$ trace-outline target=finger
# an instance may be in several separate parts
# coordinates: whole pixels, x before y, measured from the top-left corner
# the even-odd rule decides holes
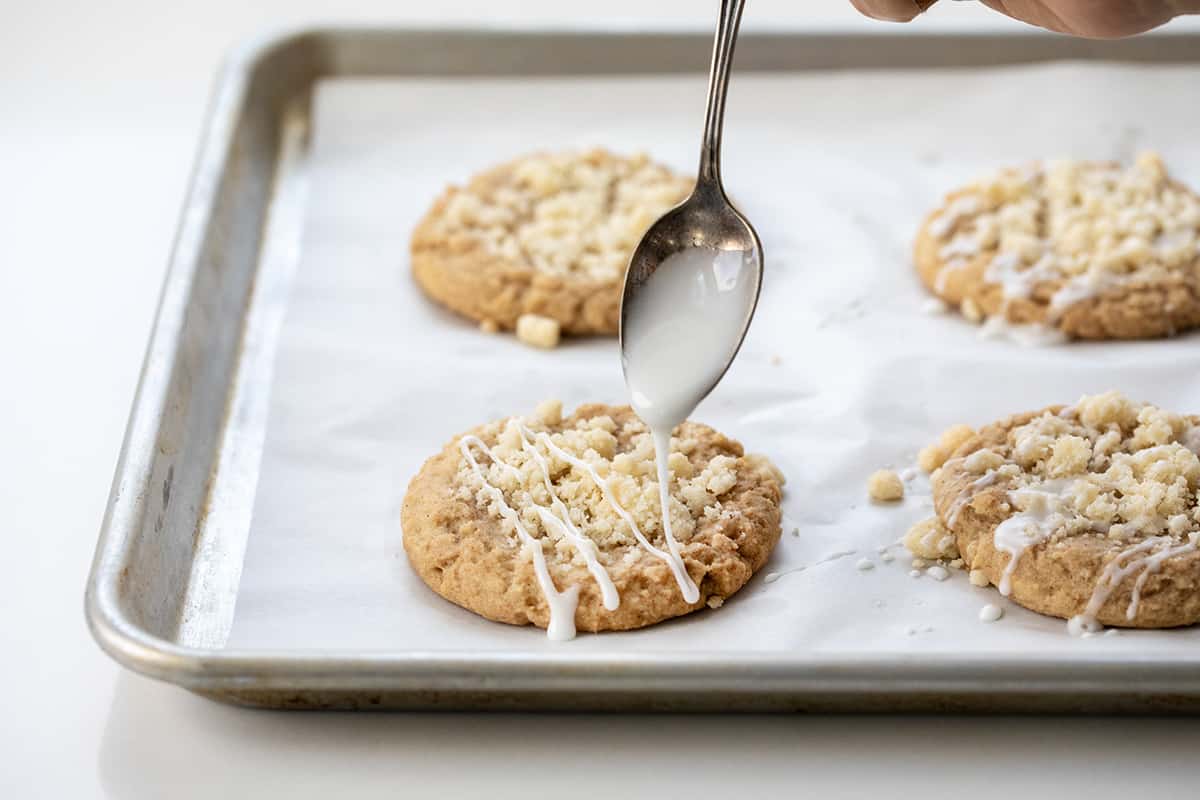
[[[1145,32],[1170,20],[1175,13],[1172,3],[1159,1],[1119,2],[1098,3],[1091,0],[982,0],[990,7],[1014,18],[1051,30],[1091,38],[1116,38]]]
[[[860,12],[871,18],[888,21],[907,22],[912,20],[933,5],[936,0],[850,0],[851,4]]]

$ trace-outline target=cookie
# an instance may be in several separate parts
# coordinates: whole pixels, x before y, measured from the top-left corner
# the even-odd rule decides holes
[[[1101,625],[1142,628],[1176,627],[1200,622],[1200,416],[1182,416],[1111,393],[1084,397],[1076,404],[1015,415],[986,426],[960,444],[932,478],[935,506],[940,523],[953,534],[957,548],[976,582],[988,582],[1022,606],[1043,614],[1070,619],[1074,632],[1093,630]]]
[[[584,405],[564,419],[559,402],[546,402],[532,416],[491,422],[454,439],[424,465],[408,487],[402,509],[403,543],[411,567],[435,593],[492,621],[548,628],[553,638],[569,638],[575,630],[602,631],[640,628],[706,607],[718,607],[765,564],[780,536],[782,475],[764,457],[745,455],[740,444],[701,424],[685,422],[675,430],[669,462],[672,479],[671,518],[677,552],[664,539],[652,440],[646,427],[628,406]]]
[[[913,258],[925,286],[972,321],[996,326],[1030,324],[1078,339],[1133,339],[1169,336],[1200,325],[1200,197],[1169,177],[1159,156],[1147,152],[1128,168],[1105,162],[1057,161],[1009,169],[950,194],[941,207],[926,218],[916,237]]]
[[[578,153],[534,154],[491,169],[472,178],[465,187],[449,187],[414,230],[411,243],[412,270],[417,282],[432,299],[490,329],[514,330],[523,314],[554,320],[565,335],[617,334],[622,282],[632,252],[651,223],[686,197],[694,183],[641,155],[622,157],[601,149]]]

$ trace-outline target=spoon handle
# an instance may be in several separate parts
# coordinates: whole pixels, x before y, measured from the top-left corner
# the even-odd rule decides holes
[[[714,182],[720,185],[720,153],[726,94],[732,59],[745,0],[722,0],[715,36],[710,72],[705,125],[702,143],[699,176],[700,182]]]

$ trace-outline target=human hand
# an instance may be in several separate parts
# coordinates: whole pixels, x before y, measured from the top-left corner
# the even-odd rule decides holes
[[[1200,13],[1200,0],[981,0],[988,6],[1010,17],[1057,32],[1092,38],[1113,38],[1142,33],[1181,15]],[[913,19],[934,4],[937,0],[849,0],[861,13],[876,19],[905,22]]]

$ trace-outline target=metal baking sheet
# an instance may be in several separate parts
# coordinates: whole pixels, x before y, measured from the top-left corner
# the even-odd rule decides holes
[[[430,596],[403,565],[396,514],[403,487],[422,458],[459,430],[557,394],[570,402],[623,399],[611,341],[577,342],[554,354],[533,354],[505,339],[487,338],[424,302],[406,278],[405,252],[411,222],[441,185],[536,142],[644,147],[684,170],[690,167],[709,44],[705,34],[566,34],[550,32],[318,30],[267,38],[234,57],[218,85],[90,579],[87,618],[101,646],[126,666],[219,699],[275,707],[1167,710],[1200,706],[1200,660],[1194,631],[1132,634],[1099,641],[1068,640],[1058,624],[1015,609],[984,638],[970,617],[985,598],[963,585],[916,583],[873,549],[927,510],[917,488],[902,510],[886,511],[860,503],[863,476],[883,462],[901,463],[938,428],[963,419],[974,422],[1115,385],[1173,406],[1200,408],[1195,340],[1033,351],[977,339],[962,322],[923,316],[905,250],[916,216],[955,180],[1058,144],[1113,158],[1152,142],[1193,182],[1200,174],[1192,123],[1173,100],[1199,77],[1200,37],[1169,35],[1103,44],[1036,35],[1009,37],[747,35],[740,46],[730,105],[728,172],[733,190],[764,234],[769,272],[760,318],[733,373],[697,415],[775,457],[792,479],[784,510],[802,535],[786,535],[768,571],[782,572],[849,548],[877,562],[870,574],[855,574],[853,558],[763,584],[761,576],[721,611],[634,633],[548,645],[536,630],[487,624]],[[484,138],[472,127],[480,114],[525,105],[525,125],[493,125]],[[758,190],[777,176],[799,179],[793,198]],[[837,410],[853,402],[860,410],[839,442],[828,430],[848,422]],[[861,599],[861,624],[842,624],[848,595]],[[906,354],[872,346],[902,333],[913,343]],[[1002,382],[976,371],[991,359],[1013,372]],[[855,124],[890,112],[899,124],[883,130]],[[928,123],[957,107],[958,130]],[[1049,87],[1041,100],[1024,93],[1032,76]],[[845,97],[873,104],[857,115]],[[905,399],[887,389],[916,386]]]

